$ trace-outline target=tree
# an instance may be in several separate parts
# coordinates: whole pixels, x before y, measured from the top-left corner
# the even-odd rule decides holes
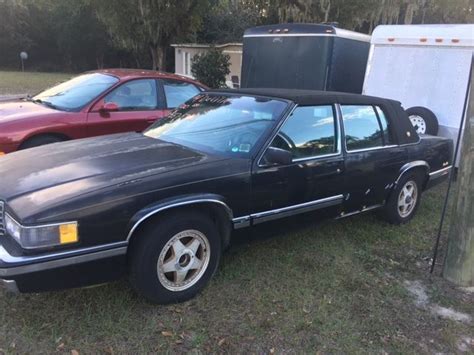
[[[0,41],[0,65],[14,67],[18,68],[19,62],[19,53],[24,50],[29,50],[32,44],[31,40],[28,36],[27,32],[28,22],[28,9],[21,3],[8,0],[0,0],[0,34],[1,32]]]
[[[209,51],[202,54],[195,55],[192,59],[191,71],[193,76],[199,81],[212,88],[218,88],[225,87],[226,77],[230,72],[229,65],[230,67],[230,56],[214,48]]]
[[[207,0],[182,0],[178,1],[170,0],[89,0],[94,3],[99,17],[118,46],[139,53],[145,49],[149,52],[152,62],[152,70],[165,69],[166,61],[166,51],[174,38],[185,33],[195,32],[200,26],[203,14],[207,8]]]
[[[203,16],[202,23],[200,30],[188,37],[182,40],[187,41],[201,43],[214,43],[241,42],[244,31],[248,28],[253,27],[259,24],[261,17],[258,7],[250,5],[244,1],[226,0],[215,0],[210,2],[209,11]]]

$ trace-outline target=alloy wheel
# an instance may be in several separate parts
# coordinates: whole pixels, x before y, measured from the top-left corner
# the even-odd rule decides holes
[[[198,282],[205,272],[209,264],[210,258],[210,244],[206,236],[198,230],[185,230],[173,236],[164,247],[161,252],[158,259],[157,268],[158,277],[160,282],[166,289],[176,292],[186,290]]]
[[[401,217],[404,218],[408,217],[414,210],[416,206],[418,195],[418,188],[416,182],[412,180],[406,182],[399,194],[398,199],[398,212]]]

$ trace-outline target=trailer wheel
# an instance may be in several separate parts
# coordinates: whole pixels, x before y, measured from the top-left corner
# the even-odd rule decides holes
[[[439,126],[438,125],[438,120],[435,114],[430,110],[426,108],[422,107],[412,107],[406,110],[406,111],[412,124],[415,128],[418,134],[424,134],[437,135]]]

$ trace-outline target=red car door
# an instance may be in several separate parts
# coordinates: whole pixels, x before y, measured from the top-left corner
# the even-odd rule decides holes
[[[144,78],[127,81],[110,92],[106,95],[94,105],[88,114],[87,121],[87,130],[88,136],[94,136],[133,131],[138,132],[142,131],[150,125],[156,120],[165,116],[168,111],[164,109],[164,104],[160,98],[157,79]]]

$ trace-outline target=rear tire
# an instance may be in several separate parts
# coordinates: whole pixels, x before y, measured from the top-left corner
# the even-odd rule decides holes
[[[389,197],[384,209],[384,217],[389,223],[396,224],[404,224],[410,221],[415,215],[420,203],[422,188],[422,179],[420,175],[415,172],[408,172],[401,178]]]
[[[66,140],[62,138],[57,136],[51,135],[43,135],[39,136],[33,137],[26,141],[20,146],[20,150],[27,149],[44,145],[65,141]]]
[[[147,227],[136,235],[129,256],[129,267],[130,281],[135,290],[151,302],[161,304],[181,302],[191,299],[204,288],[217,269],[221,255],[221,241],[216,226],[207,215],[193,211],[181,211],[170,214]]]
[[[406,110],[412,124],[415,128],[418,134],[424,134],[437,135],[439,128],[438,120],[435,114],[430,110],[424,107],[412,107]]]

